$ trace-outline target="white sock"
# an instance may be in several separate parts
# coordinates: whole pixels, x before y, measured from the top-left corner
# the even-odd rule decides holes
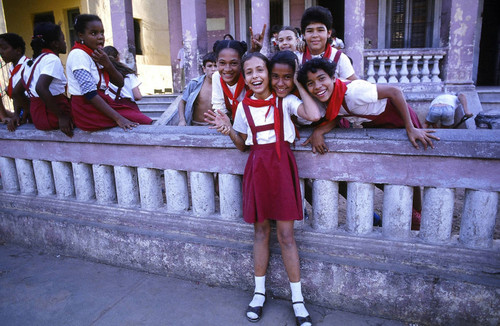
[[[265,276],[255,276],[255,288],[254,293],[260,293],[265,294]],[[252,307],[263,306],[265,301],[265,296],[264,296],[257,294],[258,295],[254,295],[252,300],[249,305],[250,306]],[[247,316],[252,319],[254,319],[258,317],[255,313],[251,312],[247,312]]]
[[[290,284],[292,295],[292,302],[303,302],[304,300],[301,289],[301,283],[300,281],[298,282],[290,282]],[[309,315],[309,314],[303,303],[299,304],[293,304],[293,308],[294,310],[295,316],[301,317],[305,317]]]

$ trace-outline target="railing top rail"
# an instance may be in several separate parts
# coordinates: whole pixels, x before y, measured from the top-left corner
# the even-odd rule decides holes
[[[331,152],[326,155],[313,154],[309,147],[299,146],[309,135],[310,131],[301,132],[302,140],[298,141],[294,148],[301,177],[322,179],[455,188],[459,187],[500,192],[500,130],[437,130],[436,134],[442,140],[435,142],[435,149],[416,150],[408,140],[404,129],[398,130],[368,129],[352,129],[330,131],[325,140]],[[69,138],[59,131],[48,132],[36,130],[33,126],[25,125],[12,134],[4,129],[0,130],[0,155],[6,157],[101,164],[195,171],[202,171],[243,174],[247,154],[238,151],[228,137],[216,133],[208,128],[192,127],[163,127],[141,126],[131,131],[126,132],[118,128],[92,133],[76,130],[74,138]]]
[[[391,55],[427,55],[447,55],[447,48],[391,48],[389,49],[364,49],[364,56],[370,56]]]

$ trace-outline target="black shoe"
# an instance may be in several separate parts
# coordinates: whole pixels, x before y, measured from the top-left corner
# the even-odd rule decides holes
[[[246,311],[245,315],[248,321],[253,322],[258,322],[261,318],[262,316],[263,306],[257,306],[253,307],[249,305]],[[246,314],[249,312],[251,312],[256,314],[258,316],[255,318],[251,318]],[[266,299],[266,295],[262,293],[256,292],[255,291],[254,295],[260,295],[265,297]]]
[[[304,317],[299,316],[295,316],[296,324],[297,326],[301,326],[306,323],[310,323],[312,326],[312,321],[310,315],[308,315]],[[299,301],[297,302],[293,302],[292,305],[297,304],[304,304],[304,302],[303,301]]]

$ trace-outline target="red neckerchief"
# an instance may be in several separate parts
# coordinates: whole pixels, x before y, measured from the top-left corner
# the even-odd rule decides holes
[[[272,106],[274,109],[274,128],[276,140],[276,149],[279,160],[281,157],[280,147],[281,135],[281,123],[280,119],[279,112],[282,108],[276,105],[277,100],[277,96],[273,91],[272,96],[269,100],[255,99],[251,99],[250,96],[254,94],[251,90],[247,91],[243,100],[241,101],[246,105],[254,107],[269,107],[265,115],[266,119]]]
[[[99,76],[98,89],[100,88],[101,80],[101,72],[104,77],[105,84],[107,89],[109,82],[109,76],[108,72],[104,69],[99,67],[95,61],[94,62],[99,72]],[[75,44],[72,49],[80,49],[84,51],[86,53],[92,58],[92,54],[94,51],[84,44],[78,43],[80,42],[75,42]]]
[[[312,59],[312,55],[307,45],[306,44],[305,52],[303,55],[302,60],[302,64],[303,64]],[[328,42],[326,45],[325,52],[323,53],[322,58],[329,60],[330,57],[332,52],[332,48],[330,44]]]
[[[245,86],[245,82],[242,74],[240,72],[240,74],[235,91],[234,95],[232,94],[227,85],[223,80],[221,76],[220,78],[220,82],[222,86],[225,101],[227,107],[228,101],[226,100],[230,99],[232,102],[230,109],[231,111],[233,121],[234,121],[236,110],[239,103],[240,102],[236,99],[239,97]]]
[[[334,120],[337,117],[344,99],[345,94],[347,90],[346,84],[337,78],[334,85],[334,89],[327,106],[325,116],[325,120],[327,120],[320,124],[320,126],[324,125],[329,122]]]
[[[25,59],[22,63],[18,62],[13,69],[11,73],[11,75],[9,79],[9,83],[7,89],[7,93],[10,98],[12,98],[12,94],[14,85],[12,85],[12,82],[13,78],[16,74],[21,69],[22,65],[28,58],[25,57]]]

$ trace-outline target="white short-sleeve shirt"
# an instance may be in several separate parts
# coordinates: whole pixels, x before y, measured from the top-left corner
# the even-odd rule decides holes
[[[295,139],[295,127],[291,119],[291,115],[298,115],[297,110],[302,103],[303,102],[294,95],[290,94],[284,98],[282,103],[284,139],[289,143],[293,143]],[[239,103],[233,126],[236,131],[248,135],[245,144],[249,146],[253,145],[253,137],[252,132],[246,117],[242,103]],[[274,122],[274,108],[270,110],[267,116],[266,115],[268,107],[255,107],[249,106],[250,112],[256,126],[266,125]],[[272,130],[262,131],[257,134],[257,140],[258,144],[267,144],[276,142],[276,136],[273,128]],[[255,99],[253,95],[251,99]],[[267,98],[270,99],[272,95]]]
[[[348,57],[342,52],[337,63],[335,73],[335,77],[343,79],[346,79],[354,74],[354,69]],[[325,58],[332,62],[333,62],[336,54],[339,50],[332,48],[331,54],[329,58]],[[302,61],[304,53],[297,54],[300,64]],[[324,53],[317,55],[311,55],[312,58],[321,58]]]
[[[224,98],[224,94],[223,89],[221,83],[221,78],[220,74],[217,70],[212,77],[212,108],[214,111],[218,110],[223,113],[227,113],[228,111],[225,104]],[[237,86],[237,83],[231,86],[227,85],[233,96]],[[239,102],[244,99],[245,93],[245,89],[244,89],[237,98]],[[228,99],[229,103],[233,104],[232,103],[231,99]]]
[[[73,49],[69,54],[67,59],[66,66],[66,72],[68,83],[68,90],[69,94],[74,95],[83,95],[80,86],[73,73],[76,70],[82,69],[90,72],[93,78],[96,85],[98,84],[100,78],[99,77],[100,73],[98,69],[96,64],[89,55],[80,49]],[[105,89],[106,87],[103,75],[101,73],[101,89]]]
[[[124,85],[121,90],[120,93],[120,97],[123,98],[127,98],[133,100],[131,101],[135,101],[135,99],[133,93],[133,89],[141,85],[140,81],[135,74],[131,73],[133,74],[127,74],[124,79]],[[113,99],[115,99],[118,88],[117,86],[111,83],[109,83],[108,87],[110,87],[106,90],[106,94],[110,96]]]
[[[53,77],[53,79],[49,86],[50,93],[54,96],[65,93],[66,89],[67,80],[64,72],[64,68],[60,59],[57,55],[51,54],[49,53],[40,58],[40,57],[35,58],[33,65],[29,69],[24,68],[23,79],[27,83],[32,71],[32,67],[35,67],[29,89],[32,95],[39,98],[39,96],[36,91],[36,85],[41,75],[47,75]]]
[[[24,55],[19,59],[18,64],[22,65],[21,69],[14,75],[12,75],[12,73],[15,67],[13,64],[9,67],[9,76],[12,76],[12,88],[13,90],[19,81],[20,81],[21,77],[21,73],[23,70],[27,65],[27,62],[30,60],[25,56]],[[7,85],[4,86],[7,87]]]
[[[460,103],[458,98],[456,95],[450,94],[443,94],[438,96],[431,102],[430,106],[439,105],[439,104],[452,106],[453,108],[457,108],[457,107]]]

